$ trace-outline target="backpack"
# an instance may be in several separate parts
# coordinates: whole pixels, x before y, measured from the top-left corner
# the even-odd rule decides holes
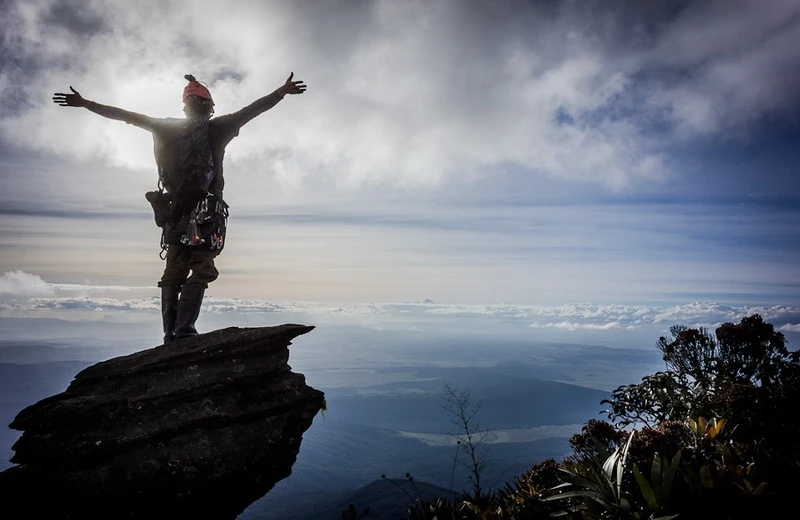
[[[156,163],[158,167],[159,183],[168,194],[173,207],[173,216],[179,217],[200,200],[207,195],[214,177],[214,164],[209,139],[209,120],[204,118],[189,118],[176,121],[162,131],[154,134]]]
[[[222,199],[209,192],[214,176],[214,164],[209,141],[209,120],[204,118],[189,118],[171,121],[169,125],[154,134],[155,154],[159,177],[159,191],[147,192],[146,197],[153,207],[156,223],[162,230],[162,256],[168,244],[181,244],[221,250],[223,246],[229,208]]]

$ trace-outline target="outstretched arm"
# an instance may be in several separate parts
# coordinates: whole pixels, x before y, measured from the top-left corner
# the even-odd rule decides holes
[[[293,71],[284,84],[271,93],[259,99],[235,113],[231,114],[237,121],[240,126],[244,125],[255,117],[270,109],[283,99],[286,94],[293,95],[304,93],[307,87],[303,81],[297,81],[293,80]]]
[[[119,108],[111,106],[103,105],[85,99],[70,85],[71,93],[55,93],[52,98],[54,102],[60,106],[85,108],[97,114],[110,119],[119,120],[144,128],[149,128],[151,119],[149,116],[129,111]]]

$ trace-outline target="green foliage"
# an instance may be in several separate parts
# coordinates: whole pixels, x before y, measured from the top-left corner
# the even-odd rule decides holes
[[[791,356],[786,346],[783,334],[776,332],[771,324],[765,323],[758,314],[742,319],[740,324],[727,323],[719,327],[716,332],[719,369],[716,376],[731,382],[740,383],[749,383],[755,386],[767,388],[782,384],[788,370],[791,370]]]
[[[564,473],[558,463],[553,459],[548,459],[535,465],[523,475],[515,477],[511,483],[506,483],[503,489],[497,493],[500,510],[506,514],[505,518],[525,519],[532,520],[548,518],[558,509],[543,499],[549,495],[551,489],[556,487],[564,482]]]
[[[656,511],[660,510],[665,507],[671,493],[673,484],[681,457],[681,453],[679,450],[671,461],[665,461],[664,457],[657,453],[655,454],[651,468],[651,473],[649,481],[645,478],[636,464],[633,465],[633,470],[636,481],[649,509]]]
[[[797,394],[798,364],[797,353],[790,353],[786,347],[784,336],[756,314],[742,319],[739,324],[726,323],[719,327],[713,336],[705,328],[692,329],[677,325],[670,328],[672,339],[660,338],[655,346],[663,356],[667,370],[643,378],[641,384],[621,386],[613,392],[612,398],[602,402],[609,405],[608,417],[622,426],[641,424],[652,426],[662,421],[683,420],[690,416],[730,416],[731,390],[763,389],[762,394],[780,394],[788,389],[793,396]]]
[[[765,516],[789,505],[792,491],[800,484],[798,431],[800,427],[800,415],[795,411],[800,398],[800,354],[787,350],[784,337],[758,315],[743,318],[739,324],[725,323],[714,332],[677,326],[671,328],[671,339],[660,338],[656,346],[665,359],[666,371],[643,377],[641,384],[621,386],[603,403],[610,405],[607,414],[612,423],[591,422],[569,441],[575,453],[564,462],[570,481],[555,488],[549,500],[568,503],[561,514],[578,518],[643,518],[655,514],[678,515],[682,518],[747,518]],[[622,445],[619,436],[635,425],[639,429]]]
[[[370,508],[366,507],[359,511],[354,504],[351,503],[346,510],[341,511],[341,516],[342,520],[362,520],[368,518],[370,513]]]
[[[567,465],[564,470],[569,476],[567,482],[553,489],[559,492],[542,500],[549,501],[567,501],[568,505],[555,516],[566,516],[578,512],[583,519],[601,519],[608,518],[638,520],[652,517],[652,513],[659,508],[657,503],[652,509],[647,503],[638,502],[637,497],[633,494],[629,472],[628,456],[634,433],[630,433],[625,444],[616,448],[610,455],[600,441],[596,444],[597,452],[581,462]],[[640,475],[634,479],[653,495],[653,486]]]
[[[573,435],[569,441],[573,451],[572,459],[580,462],[585,461],[591,462],[596,456],[598,450],[609,452],[616,448],[625,440],[626,434],[608,422],[591,419],[582,428],[581,433]]]
[[[409,520],[446,520],[462,518],[459,514],[461,506],[445,498],[438,498],[431,500],[424,500],[414,505],[409,507],[409,513],[406,518]]]
[[[610,419],[624,428],[633,425],[641,424],[652,427],[664,421],[678,420],[691,414],[701,399],[702,388],[671,372],[659,372],[654,374],[643,377],[640,384],[624,385],[619,387],[613,391],[611,399],[602,401],[602,404],[607,404],[611,407],[606,412]]]

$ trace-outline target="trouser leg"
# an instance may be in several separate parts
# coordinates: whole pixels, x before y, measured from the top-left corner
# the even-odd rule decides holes
[[[164,334],[164,344],[171,343],[175,338],[175,328],[177,312],[179,300],[179,292],[178,288],[171,286],[161,286],[162,317]]]
[[[174,287],[180,290],[189,277],[191,250],[184,246],[179,244],[175,245],[169,245],[167,251],[165,267],[161,279],[158,284],[159,287]]]
[[[198,334],[195,324],[201,309],[204,293],[209,283],[213,282],[219,274],[214,264],[214,258],[220,253],[215,250],[189,250],[188,264],[191,274],[182,286],[176,320],[176,338],[182,338]]]
[[[164,345],[174,341],[175,337],[177,314],[179,303],[179,293],[189,274],[189,264],[190,250],[180,245],[169,245],[167,252],[165,268],[158,285],[161,289],[162,309],[162,317],[164,332]]]

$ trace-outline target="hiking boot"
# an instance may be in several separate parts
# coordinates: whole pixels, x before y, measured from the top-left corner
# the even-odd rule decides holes
[[[180,294],[180,299],[178,303],[175,325],[175,338],[179,339],[192,336],[199,334],[195,327],[195,323],[199,315],[203,299],[205,288],[201,286],[193,285],[184,285]]]
[[[162,316],[164,335],[164,345],[171,343],[175,338],[175,328],[176,318],[179,300],[179,292],[177,288],[169,286],[163,286],[161,289]]]

